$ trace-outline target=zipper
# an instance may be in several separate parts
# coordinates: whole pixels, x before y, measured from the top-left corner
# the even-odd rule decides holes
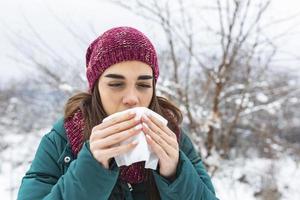
[[[132,185],[129,183],[127,183],[128,186],[130,191],[130,193],[133,189]]]

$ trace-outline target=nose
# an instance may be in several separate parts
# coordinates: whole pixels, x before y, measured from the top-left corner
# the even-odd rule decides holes
[[[135,107],[138,106],[139,98],[137,93],[138,92],[134,90],[136,89],[131,89],[127,91],[126,91],[123,97],[122,101],[125,106],[131,108],[131,107]]]

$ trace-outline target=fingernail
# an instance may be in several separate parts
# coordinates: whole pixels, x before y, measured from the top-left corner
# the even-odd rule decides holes
[[[132,144],[134,145],[138,144],[138,141],[133,141]]]
[[[146,137],[151,140],[151,136],[147,134],[146,133]]]
[[[142,123],[145,127],[149,129],[148,125],[146,123]]]

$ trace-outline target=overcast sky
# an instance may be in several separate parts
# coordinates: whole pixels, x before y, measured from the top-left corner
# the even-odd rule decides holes
[[[53,13],[59,18],[64,20],[68,23],[76,24],[80,32],[84,33],[84,29],[88,30],[88,23],[92,24],[96,32],[100,34],[107,29],[116,26],[126,25],[136,27],[144,32],[149,32],[148,36],[153,40],[157,47],[160,43],[160,36],[156,37],[157,35],[148,22],[121,8],[104,0],[25,0],[0,0],[0,78],[2,81],[14,77],[19,77],[23,75],[24,69],[9,58],[17,53],[7,39],[7,35],[11,30],[16,31],[22,35],[27,36],[34,37],[28,29],[27,24],[25,19],[27,19],[50,45],[59,52],[63,52],[64,48],[73,49],[77,50],[73,52],[84,64],[84,56],[87,45],[93,39],[93,35],[86,33],[86,45],[79,46],[72,40],[75,38],[70,38],[68,33],[55,18]],[[278,24],[269,30],[270,35],[277,33],[280,31],[288,29],[287,33],[289,36],[285,39],[278,42],[281,52],[276,58],[276,66],[280,67],[285,66],[282,70],[293,70],[300,75],[300,50],[300,0],[274,0],[267,16],[270,19],[279,19],[295,15],[294,19],[284,23]]]

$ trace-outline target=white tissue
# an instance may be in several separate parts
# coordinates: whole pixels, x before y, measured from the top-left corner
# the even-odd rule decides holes
[[[141,131],[140,133],[136,135],[121,143],[121,145],[129,143],[133,141],[138,141],[138,145],[135,148],[128,152],[124,154],[114,157],[116,162],[118,166],[122,166],[124,165],[128,166],[136,162],[145,161],[145,168],[149,168],[155,170],[156,170],[158,162],[158,158],[151,148],[147,143],[145,136],[145,134]],[[105,118],[103,121],[104,122],[112,118],[113,117],[123,114],[127,112],[134,111],[136,114],[135,118],[140,119],[143,115],[144,114],[150,114],[166,125],[168,122],[167,120],[158,114],[151,110],[145,107],[138,107],[130,109],[116,113],[115,113]],[[139,126],[141,125],[136,125]]]

